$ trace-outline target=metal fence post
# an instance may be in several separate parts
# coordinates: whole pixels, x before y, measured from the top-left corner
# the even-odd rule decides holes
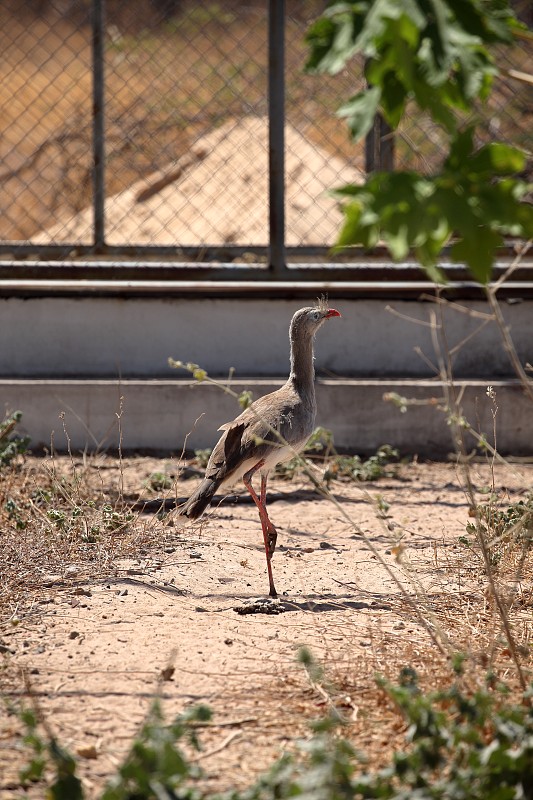
[[[373,125],[366,137],[365,142],[365,169],[367,174],[377,171],[392,171],[394,167],[394,136],[392,130],[380,114],[377,114],[374,119]]]
[[[270,267],[274,275],[283,271],[285,267],[285,0],[269,0],[268,33],[268,49],[269,53],[268,68],[269,147],[269,257]]]
[[[94,235],[93,242],[95,252],[102,252],[105,247],[105,140],[104,117],[104,46],[105,24],[105,0],[93,0],[92,7],[92,48],[93,70],[93,191]]]

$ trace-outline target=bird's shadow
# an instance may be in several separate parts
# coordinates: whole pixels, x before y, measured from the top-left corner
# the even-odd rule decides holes
[[[240,599],[228,594],[216,595],[219,599],[230,603],[218,608],[209,608],[200,604],[195,607],[197,612],[215,612],[226,611],[231,609],[242,615],[251,614],[260,614],[273,615],[292,612],[320,613],[331,612],[340,612],[348,610],[391,610],[392,606],[388,598],[373,594],[368,600],[355,600],[343,595],[330,595],[323,597],[318,596],[300,600],[293,600],[288,597],[272,598],[265,596]],[[178,599],[191,595],[189,591],[166,582],[159,584],[153,584],[141,576],[137,578],[130,576],[117,576],[103,582],[95,580],[94,585],[99,584],[124,588],[128,587],[142,588]],[[215,595],[209,595],[209,600],[216,600]],[[204,595],[201,599],[208,599]]]
[[[133,511],[146,514],[154,514],[172,511],[187,501],[187,497],[170,497],[160,498],[127,498]],[[318,501],[326,500],[325,496],[314,489],[298,489],[293,491],[281,492],[270,492],[267,496],[267,505],[280,501],[294,503],[307,500]],[[226,509],[241,505],[251,505],[255,502],[249,494],[231,494],[215,495],[211,502],[211,508],[216,509]],[[353,498],[337,494],[335,496],[338,501],[349,503],[360,503],[367,502],[362,498]]]

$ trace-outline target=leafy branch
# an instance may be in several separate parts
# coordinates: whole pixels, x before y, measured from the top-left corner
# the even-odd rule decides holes
[[[499,74],[492,52],[495,45],[510,45],[523,29],[505,0],[362,0],[355,2],[332,1],[321,17],[310,28],[306,37],[310,49],[307,71],[335,74],[351,65],[356,56],[363,57],[366,89],[352,96],[337,112],[346,120],[353,139],[360,139],[369,131],[378,112],[395,131],[404,117],[408,103],[414,103],[443,129],[450,147],[441,171],[432,176],[412,172],[374,173],[363,186],[348,185],[335,192],[342,201],[345,220],[338,242],[339,249],[358,244],[371,249],[379,240],[384,242],[394,260],[401,260],[412,250],[434,280],[443,280],[435,265],[443,248],[452,241],[451,259],[467,263],[477,281],[488,283],[496,252],[506,235],[526,239],[533,236],[533,206],[523,201],[530,187],[519,176],[527,163],[524,152],[500,141],[475,148],[475,122],[464,128],[465,117],[472,114],[472,107],[489,99],[495,76]]]

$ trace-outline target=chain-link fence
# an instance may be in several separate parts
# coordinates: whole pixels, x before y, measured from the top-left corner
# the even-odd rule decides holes
[[[280,51],[270,27],[271,56],[269,60],[269,0],[190,3],[180,0],[107,0],[105,10],[100,0],[4,0],[0,36],[2,51],[0,241],[2,252],[67,246],[80,252],[133,247],[147,254],[167,248],[196,251],[198,259],[215,247],[244,250],[268,246],[272,197],[269,193],[269,173],[274,169],[268,121],[268,90]],[[330,247],[337,233],[341,217],[327,191],[334,186],[364,178],[365,145],[351,142],[335,111],[344,100],[362,86],[362,74],[346,73],[333,78],[304,75],[306,29],[325,4],[316,0],[288,3],[285,21],[285,137],[284,224],[286,244],[295,248]],[[530,133],[533,111],[533,88],[512,77],[532,63],[533,45],[524,40],[512,51],[502,52],[506,77],[493,95],[493,106],[486,111],[487,132],[497,131],[499,137],[523,145]],[[433,166],[440,158],[439,133],[415,116],[403,125],[395,149],[398,166]],[[271,83],[271,94],[281,88]]]

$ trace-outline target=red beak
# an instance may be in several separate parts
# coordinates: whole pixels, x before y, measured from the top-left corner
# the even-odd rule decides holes
[[[341,315],[339,311],[335,309],[329,309],[326,313],[325,318],[336,317],[341,317]]]

